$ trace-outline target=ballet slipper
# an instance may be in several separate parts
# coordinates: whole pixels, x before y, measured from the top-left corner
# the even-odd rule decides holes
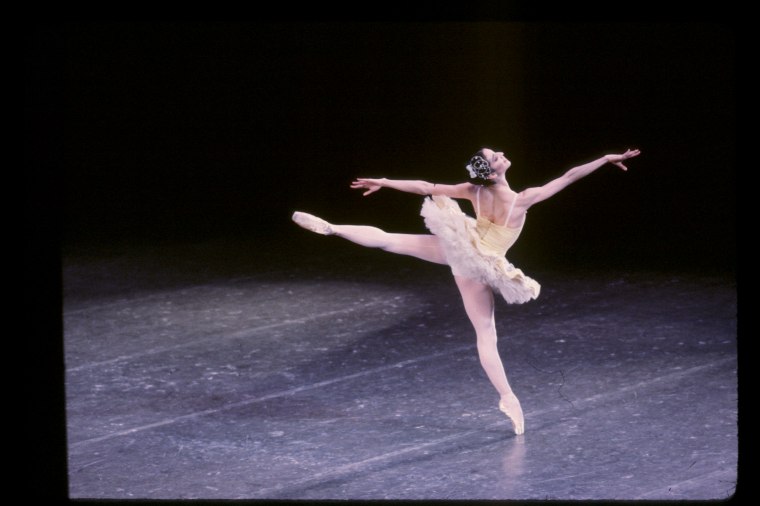
[[[295,223],[304,228],[313,232],[323,235],[332,235],[334,232],[330,224],[322,219],[307,213],[297,211],[292,215],[292,219]]]
[[[499,403],[499,409],[509,418],[512,423],[515,434],[519,435],[524,433],[524,418],[520,403],[516,396],[513,395],[506,404],[502,399]]]

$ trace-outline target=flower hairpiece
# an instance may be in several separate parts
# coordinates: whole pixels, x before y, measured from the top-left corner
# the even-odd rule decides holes
[[[465,167],[469,173],[471,178],[480,178],[484,179],[491,175],[494,172],[487,160],[480,156],[476,155],[471,158],[469,164]]]

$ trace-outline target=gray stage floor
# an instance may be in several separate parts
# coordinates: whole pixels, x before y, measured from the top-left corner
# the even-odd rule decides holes
[[[736,290],[732,276],[635,272],[541,271],[520,266],[543,284],[540,299],[522,306],[497,305],[500,350],[511,382],[525,409],[526,434],[515,436],[478,361],[474,336],[447,268],[306,234],[289,243],[215,241],[198,244],[67,250],[64,257],[64,313],[69,489],[71,498],[384,499],[725,499],[735,493],[738,455],[737,417]]]

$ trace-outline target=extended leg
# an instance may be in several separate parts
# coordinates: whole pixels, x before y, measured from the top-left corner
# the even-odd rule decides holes
[[[388,233],[376,227],[355,225],[332,225],[336,235],[355,243],[366,247],[377,248],[393,253],[412,256],[427,261],[440,264],[447,263],[438,239],[433,235]]]
[[[477,348],[481,364],[489,379],[500,395],[500,409],[511,419],[516,434],[522,434],[524,430],[524,420],[520,403],[509,385],[498,350],[494,316],[494,300],[493,291],[488,286],[473,280],[459,276],[455,276],[456,282],[463,299],[465,310],[475,330],[477,338]]]
[[[378,248],[393,253],[412,256],[427,261],[440,264],[447,264],[444,254],[437,237],[433,235],[417,234],[400,234],[388,233],[376,227],[360,225],[337,225],[331,224],[319,218],[304,213],[296,212],[293,217],[294,221],[305,228],[324,235],[335,235],[365,247]]]

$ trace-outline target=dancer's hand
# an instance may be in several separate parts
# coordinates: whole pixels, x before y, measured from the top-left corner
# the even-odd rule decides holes
[[[623,161],[637,156],[640,154],[640,150],[636,149],[632,150],[628,149],[624,154],[617,154],[605,155],[605,157],[609,163],[616,165],[626,172],[627,168],[622,162]]]
[[[381,179],[358,178],[351,184],[351,188],[356,189],[366,189],[367,191],[363,193],[363,196],[366,196],[377,191],[383,187]]]

